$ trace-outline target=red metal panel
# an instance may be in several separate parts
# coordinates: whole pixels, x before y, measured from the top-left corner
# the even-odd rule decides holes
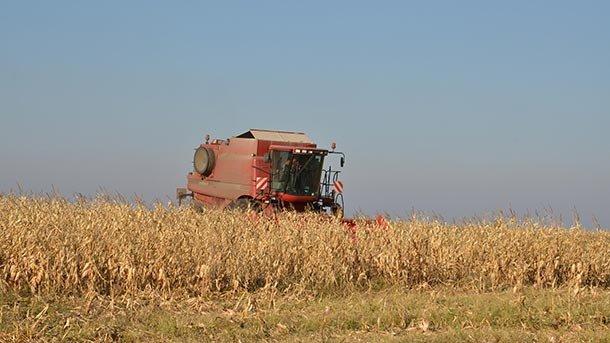
[[[258,181],[262,178],[267,178],[269,182],[270,178],[270,171],[271,173],[270,163],[265,163],[263,157],[254,157],[252,161],[252,191],[253,197],[260,197],[268,192],[268,187],[262,188],[257,188],[256,185]]]
[[[204,178],[200,175],[196,173],[190,174],[188,178],[188,189],[195,193],[203,195],[232,200],[242,196],[253,196],[252,185],[253,170],[252,165],[253,157],[256,153],[256,140],[235,138],[218,144],[206,144],[205,146],[213,150],[216,162],[213,171],[208,177]]]
[[[311,202],[317,199],[313,196],[305,196],[288,194],[282,193],[278,193],[278,197],[283,201],[291,203],[302,203]]]
[[[230,144],[210,145],[216,154],[216,165],[209,178],[210,180],[245,185],[251,184],[252,176],[251,168],[253,155],[256,154],[256,142],[250,139],[244,139],[234,138],[229,141]]]
[[[250,195],[250,184],[243,185],[205,179],[203,180],[189,180],[188,187],[193,192],[210,196],[231,199],[235,199],[244,195]]]

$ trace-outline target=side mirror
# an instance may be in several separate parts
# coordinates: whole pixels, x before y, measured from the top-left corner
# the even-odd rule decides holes
[[[345,157],[341,157],[340,160],[340,166],[343,167],[345,163]]]

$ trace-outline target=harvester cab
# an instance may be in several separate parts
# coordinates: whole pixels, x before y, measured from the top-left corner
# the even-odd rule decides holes
[[[322,170],[324,157],[327,153],[323,150],[305,149],[294,149],[280,150],[271,146],[271,191],[283,194],[298,196],[318,196],[320,188],[320,178]]]
[[[330,154],[341,154],[340,165],[344,165],[345,157],[343,153],[321,149],[307,148],[288,148],[271,146],[269,157],[271,165],[271,177],[270,192],[272,196],[271,201],[277,200],[280,207],[293,206],[299,203],[305,203],[317,210],[323,210],[330,209],[332,213],[337,214],[343,207],[342,184],[339,180],[340,170],[333,170],[330,162],[326,170],[324,166],[325,158]]]
[[[321,149],[303,133],[252,129],[245,133],[225,140],[210,140],[208,135],[205,142],[196,149],[193,162],[194,170],[187,177],[187,188],[178,188],[177,193],[179,202],[186,197],[192,197],[195,207],[250,208],[259,210],[272,209],[283,209],[300,211],[311,210],[322,212],[330,212],[338,216],[343,215],[343,185],[339,178],[340,171],[330,165],[324,170],[325,157],[338,154],[341,168],[345,162],[345,154],[335,151],[336,143],[332,143],[331,150]]]

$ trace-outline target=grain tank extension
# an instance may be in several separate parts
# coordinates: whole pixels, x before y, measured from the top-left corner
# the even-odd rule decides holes
[[[188,197],[192,197],[193,204],[197,207],[205,207],[251,209],[257,211],[280,209],[300,211],[309,210],[332,213],[339,216],[343,215],[343,183],[338,179],[340,171],[329,168],[324,169],[324,161],[332,156],[337,156],[341,167],[345,164],[345,154],[336,151],[334,142],[331,150],[320,149],[305,133],[252,129],[244,133],[225,140],[206,138],[205,142],[196,148],[193,160],[194,170],[187,175],[187,188],[177,188],[177,195],[179,202]]]

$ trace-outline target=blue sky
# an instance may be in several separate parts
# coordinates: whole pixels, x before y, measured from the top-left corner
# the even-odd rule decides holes
[[[515,1],[502,3],[485,1],[291,2],[158,2],[154,1],[56,2],[2,1],[0,5],[0,190],[7,191],[21,183],[27,191],[49,191],[52,185],[64,193],[94,193],[100,188],[149,199],[171,197],[191,166],[192,149],[207,132],[218,137],[229,137],[253,127],[305,131],[323,147],[334,140],[348,155],[344,176],[348,212],[406,214],[413,208],[454,219],[511,207],[521,213],[549,207],[568,218],[575,207],[587,223],[594,214],[605,227],[610,227],[610,7],[609,2]]]

